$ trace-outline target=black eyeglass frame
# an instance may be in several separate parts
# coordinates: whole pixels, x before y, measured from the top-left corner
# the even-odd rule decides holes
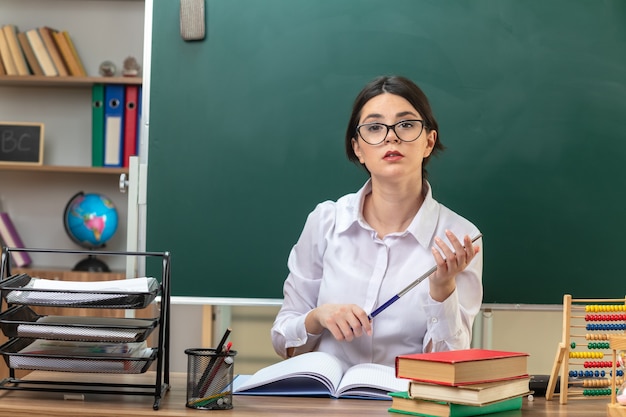
[[[404,120],[401,120],[396,123],[392,125],[388,125],[384,123],[377,122],[365,123],[361,124],[356,127],[356,132],[361,139],[366,143],[370,145],[377,145],[384,142],[389,134],[389,130],[393,130],[396,136],[400,141],[408,143],[416,141],[421,135],[424,130],[425,126],[424,120],[420,119],[408,119]],[[402,123],[406,123],[407,122],[420,122],[421,128],[418,135],[414,139],[410,140],[405,140],[401,138],[396,131],[396,126]],[[382,140],[376,143],[372,143],[367,141],[360,132],[360,128],[366,126],[371,126],[376,125],[383,126],[387,128],[387,130]]]

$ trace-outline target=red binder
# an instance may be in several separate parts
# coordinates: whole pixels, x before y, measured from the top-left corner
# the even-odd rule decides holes
[[[123,155],[123,167],[129,167],[129,157],[137,155],[137,140],[138,134],[137,130],[138,122],[139,86],[135,85],[125,85],[125,92],[124,125],[124,135],[123,142],[124,146]]]

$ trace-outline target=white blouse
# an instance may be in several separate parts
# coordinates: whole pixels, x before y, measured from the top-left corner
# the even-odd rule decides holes
[[[464,271],[456,276],[456,290],[443,302],[436,302],[429,296],[429,284],[426,279],[373,319],[371,336],[364,335],[349,341],[337,341],[327,329],[319,335],[307,334],[304,323],[307,313],[319,305],[330,303],[353,304],[361,306],[368,314],[391,298],[436,264],[431,249],[437,236],[447,241],[444,231],[449,228],[460,240],[467,234],[472,238],[480,233],[472,223],[433,200],[431,186],[426,181],[427,194],[424,202],[405,232],[390,234],[381,239],[365,221],[362,212],[364,196],[371,192],[370,180],[358,192],[344,196],[335,202],[327,201],[320,203],[308,217],[303,230],[288,259],[289,274],[284,284],[284,301],[270,332],[274,348],[281,357],[286,357],[287,348],[295,348],[295,354],[316,350],[328,352],[336,356],[348,366],[364,362],[378,363],[394,367],[396,355],[425,351],[424,347],[432,340],[432,351],[438,351],[470,348],[473,321],[482,303],[482,275],[483,257],[482,238],[475,243],[482,248]]]

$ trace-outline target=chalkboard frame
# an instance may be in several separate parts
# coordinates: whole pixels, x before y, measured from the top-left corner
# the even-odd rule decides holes
[[[22,165],[43,165],[44,139],[44,123],[26,122],[0,122],[0,164],[9,165],[19,164]],[[7,152],[4,151],[4,136],[6,131],[19,129],[21,132],[28,128],[27,132],[31,132],[32,128],[38,129],[35,134],[36,143],[34,147],[36,150],[34,154],[31,150],[23,159],[12,159],[7,157]]]

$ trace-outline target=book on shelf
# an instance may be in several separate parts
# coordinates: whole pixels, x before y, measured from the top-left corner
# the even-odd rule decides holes
[[[62,33],[66,40],[75,59],[79,66],[79,75],[83,76],[87,76],[87,73],[83,63],[72,39],[69,34],[70,33],[66,30],[62,31]]]
[[[3,30],[0,30],[0,59],[2,60],[5,71],[7,75],[18,75],[17,69],[14,62],[9,46],[8,42]]]
[[[45,76],[55,76],[59,75],[57,70],[47,49],[40,34],[38,29],[34,28],[26,31],[26,35],[30,43],[34,53],[40,65]]]
[[[458,386],[452,386],[413,381],[409,383],[408,393],[409,397],[429,400],[455,402],[459,404],[472,405],[478,406],[512,397],[523,395],[530,394],[529,386],[530,378],[526,377],[524,378],[516,378],[502,381]]]
[[[480,349],[462,349],[449,351],[400,355],[396,357],[396,376],[419,381],[453,386],[458,385],[482,383],[517,378],[528,377],[527,367],[528,363],[528,353]]]
[[[292,396],[304,396],[345,398],[390,399],[389,392],[407,390],[408,380],[399,379],[394,376],[394,368],[378,364],[366,363],[358,364],[348,368],[344,373],[344,365],[333,355],[323,352],[308,352],[282,361],[264,368],[252,375],[239,375],[235,380],[233,394]]]
[[[30,75],[29,69],[21,47],[20,46],[17,35],[18,31],[16,26],[12,24],[7,24],[2,27],[12,58],[17,71],[17,75]]]
[[[68,76],[69,74],[62,57],[60,52],[54,40],[53,33],[55,30],[51,28],[46,26],[38,27],[38,30],[44,45],[54,65],[59,76]]]
[[[40,76],[44,75],[43,70],[37,58],[25,32],[18,32],[17,36],[20,45],[23,51],[28,65],[31,73],[35,75]]]
[[[10,215],[6,212],[0,212],[0,237],[4,243],[5,246],[11,248],[24,248],[23,241],[11,219]],[[32,260],[27,252],[23,252],[11,251],[10,253],[14,263],[18,267],[25,267],[31,264]]]
[[[394,413],[423,416],[428,417],[464,417],[484,415],[488,414],[521,409],[523,400],[522,396],[513,397],[490,403],[480,406],[459,404],[454,402],[433,401],[429,400],[415,399],[409,397],[408,392],[393,392],[389,394],[392,398],[392,403],[388,411]]]
[[[61,56],[70,76],[79,76],[83,75],[81,70],[82,66],[78,61],[72,50],[68,41],[68,37],[65,36],[64,33],[56,30],[51,30],[50,32],[54,40],[58,50]]]

